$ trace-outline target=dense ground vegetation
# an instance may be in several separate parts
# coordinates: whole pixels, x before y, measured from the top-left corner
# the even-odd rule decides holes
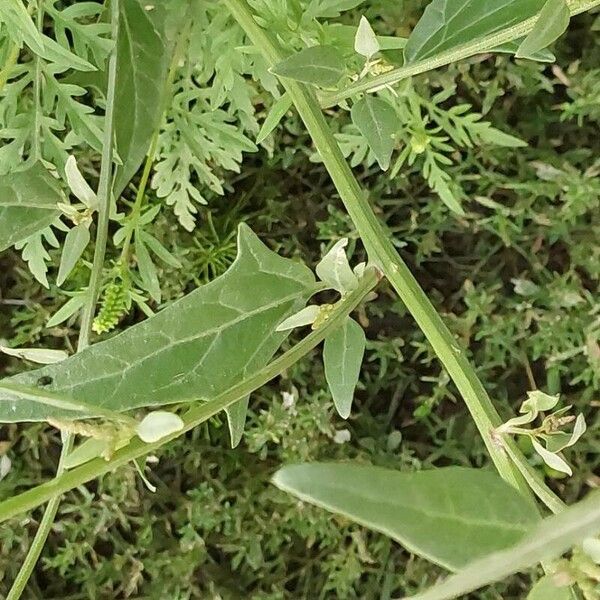
[[[382,172],[344,109],[327,113],[358,178],[366,185],[401,254],[454,333],[462,339],[502,417],[512,417],[528,390],[539,388],[561,397],[586,417],[588,432],[567,455],[575,475],[567,477],[546,467],[526,443],[522,449],[564,501],[574,502],[600,483],[600,318],[597,283],[600,275],[600,137],[600,39],[596,14],[573,17],[569,30],[555,46],[555,64],[519,60],[505,54],[483,54],[402,83],[397,102],[417,97],[422,109],[407,122],[406,137],[416,156],[396,171]],[[130,466],[67,493],[25,597],[46,599],[323,598],[389,598],[429,586],[441,572],[381,535],[298,501],[272,486],[268,479],[281,464],[316,459],[347,459],[406,470],[448,465],[487,466],[486,450],[450,379],[399,299],[384,285],[358,315],[369,340],[351,418],[338,418],[325,382],[321,361],[308,357],[251,397],[249,418],[241,445],[231,450],[225,419],[219,416],[157,452],[149,477],[158,490],[151,494]],[[132,278],[141,302],[117,306],[105,337],[145,318],[143,306],[156,310],[223,273],[234,258],[237,223],[244,220],[271,249],[314,266],[331,243],[349,234],[353,265],[365,258],[352,224],[294,109],[288,111],[275,131],[256,147],[253,141],[272,103],[271,95],[247,76],[260,69],[247,54],[242,65],[232,51],[246,42],[241,29],[214,3],[208,2],[193,22],[191,52],[200,65],[194,72],[176,71],[173,101],[158,141],[157,163],[144,208],[156,207],[158,215],[143,227],[178,260],[155,262],[161,287],[158,294],[134,273]],[[87,269],[79,263],[63,290],[54,285],[61,253],[48,231],[44,250],[31,248],[39,264],[27,267],[27,254],[14,249],[0,254],[0,339],[13,346],[74,347],[78,327],[71,318],[49,329],[45,323],[87,280]],[[0,427],[0,455],[8,456],[13,466],[0,482],[0,497],[6,498],[53,476],[60,449],[59,432],[43,423]],[[0,597],[5,595],[29,546],[42,512],[38,510],[11,520],[0,528]],[[364,13],[380,35],[407,36],[427,3],[371,1],[336,20],[352,24]],[[442,128],[431,136],[450,140],[439,168],[465,215],[452,214],[423,174],[423,154],[415,145],[415,133],[432,129],[425,116]],[[508,147],[477,138],[460,116],[450,119],[452,108],[467,103],[495,128],[528,143],[526,147]],[[525,598],[531,579],[522,575],[471,596],[484,599]],[[78,142],[73,152],[90,182],[98,176],[98,154]],[[109,244],[103,299],[110,285],[124,285],[115,267],[122,250]],[[255,9],[276,23],[286,3],[256,2]],[[2,376],[24,370],[23,362],[0,354]],[[121,210],[128,213],[140,183],[138,175],[124,193]],[[83,76],[72,82],[86,87],[86,102],[104,102]],[[194,132],[189,123],[201,123],[206,139],[184,139],[180,131]],[[106,54],[100,44],[88,58],[101,62]],[[14,91],[8,83],[0,100],[5,107]],[[274,84],[266,70],[262,75],[267,89]],[[8,150],[0,158],[4,166],[11,160]],[[56,145],[55,160],[67,152]],[[27,111],[26,98],[15,111]],[[215,34],[199,34],[207,25]]]

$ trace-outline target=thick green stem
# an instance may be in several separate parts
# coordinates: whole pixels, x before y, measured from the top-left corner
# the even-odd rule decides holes
[[[101,169],[97,196],[99,201],[97,230],[93,263],[87,294],[87,300],[83,310],[81,326],[77,348],[78,353],[89,346],[92,322],[99,294],[108,236],[111,197],[110,190],[112,175],[114,120],[113,116],[115,96],[116,70],[116,45],[119,23],[119,0],[111,0],[111,37],[115,44],[109,60],[108,69],[108,85]],[[8,595],[6,600],[18,600],[21,596],[43,548],[52,526],[60,503],[60,494],[52,498],[47,506],[29,551]],[[56,477],[60,478],[64,472],[64,463],[73,446],[73,435],[68,433],[63,436],[63,442]]]
[[[360,280],[357,288],[337,304],[328,320],[320,327],[312,332],[293,347],[262,369],[205,403],[199,404],[196,399],[190,399],[194,404],[183,416],[184,428],[154,443],[146,444],[137,438],[115,453],[109,461],[98,458],[66,472],[59,477],[0,503],[0,523],[8,519],[58,497],[66,492],[149,453],[157,449],[209,419],[262,386],[291,367],[319,344],[325,337],[342,324],[343,320],[352,312],[375,286],[380,278],[379,270],[369,266]]]
[[[421,60],[392,70],[377,76],[360,80],[339,91],[324,93],[319,97],[323,107],[330,107],[349,97],[354,96],[359,93],[368,93],[376,91],[384,87],[391,86],[405,79],[470,57],[479,54],[486,53],[503,44],[526,36],[532,29],[538,17],[534,16],[518,24],[495,33],[454,47],[433,57]],[[600,0],[568,0],[571,16],[587,11],[596,6],[600,5]]]
[[[503,478],[530,497],[530,489],[525,479],[494,435],[494,431],[502,422],[486,391],[466,357],[458,342],[450,332],[394,247],[388,234],[375,215],[368,201],[366,192],[362,190],[344,158],[334,137],[322,113],[316,97],[311,88],[290,80],[283,80],[283,84],[293,101],[335,185],[346,208],[360,235],[372,261],[379,266],[409,310],[458,388],[471,414],[498,471]],[[286,57],[272,37],[257,24],[245,0],[223,0],[251,40],[261,52],[269,65],[273,66]],[[513,440],[506,440],[505,444],[509,446],[525,469],[526,459],[518,450]],[[555,496],[549,491],[540,499],[547,503],[548,497]]]

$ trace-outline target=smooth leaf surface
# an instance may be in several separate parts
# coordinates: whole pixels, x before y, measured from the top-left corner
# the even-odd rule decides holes
[[[61,286],[67,278],[73,269],[89,243],[90,239],[90,234],[88,229],[83,223],[71,228],[65,237],[57,279],[57,285]]]
[[[547,0],[539,14],[539,16],[533,28],[520,45],[516,53],[517,58],[529,57],[543,50],[561,36],[567,29],[570,19],[570,12],[565,0]]]
[[[551,575],[547,575],[538,581],[531,590],[527,597],[527,600],[572,600],[570,585],[559,587],[555,584]]]
[[[337,48],[323,45],[306,48],[279,63],[272,68],[272,72],[276,75],[319,86],[328,87],[335,85],[344,74],[345,68],[343,56]]]
[[[342,418],[347,419],[350,414],[355,388],[359,378],[360,369],[364,355],[366,340],[363,328],[351,318],[347,318],[344,324],[338,328],[325,339],[323,353],[325,376],[337,411]]]
[[[114,113],[116,137],[116,150],[122,162],[116,169],[114,185],[115,195],[119,195],[136,172],[145,158],[154,131],[162,116],[162,101],[169,60],[169,46],[165,32],[166,22],[160,3],[151,4],[138,0],[129,0],[120,4],[120,26],[117,47],[117,74],[115,108]]]
[[[509,27],[534,16],[541,10],[545,0],[433,0],[427,7],[410,36],[404,51],[406,63],[411,63],[428,58],[461,45],[492,34]]]
[[[388,170],[395,143],[394,137],[399,127],[399,119],[394,109],[390,104],[383,100],[368,94],[352,106],[351,115],[353,122],[367,141],[369,146],[375,155],[380,166],[384,170]]]
[[[0,252],[50,225],[58,215],[57,203],[64,200],[56,181],[43,166],[38,163],[28,169],[3,176],[0,182]]]
[[[487,471],[454,467],[411,473],[406,473],[378,467],[347,464],[316,463],[283,467],[275,475],[273,481],[277,486],[303,500],[344,516],[393,538],[410,551],[452,570],[461,568],[477,558],[516,543],[538,519],[535,507],[495,474]]]
[[[362,16],[360,20],[359,25],[356,32],[354,44],[354,48],[357,53],[369,59],[381,49],[375,33],[366,17]]]
[[[256,138],[256,144],[259,144],[264,141],[267,137],[277,126],[285,114],[290,108],[292,105],[292,101],[288,94],[284,93],[273,105],[270,110]]]
[[[492,49],[492,52],[511,54],[515,55],[524,38],[520,38],[520,39],[505,43]],[[537,52],[533,53],[526,58],[539,62],[552,63],[556,61],[556,57],[552,52],[545,48]]]
[[[596,492],[591,494],[584,500],[566,509],[562,512],[545,519],[531,530],[521,541],[505,550],[493,553],[472,563],[466,568],[440,584],[423,593],[411,597],[412,600],[448,600],[459,597],[481,587],[503,579],[514,573],[526,570],[540,562],[552,559],[559,556],[588,537],[600,533],[600,494]]]
[[[358,279],[350,267],[345,250],[348,244],[348,238],[342,238],[330,249],[316,266],[316,273],[320,280],[343,295],[357,287],[358,283]]]
[[[315,289],[314,277],[307,267],[279,256],[264,246],[246,225],[240,225],[238,237],[238,257],[225,274],[174,303],[151,318],[106,341],[97,344],[57,365],[18,375],[7,381],[29,385],[51,381],[44,389],[57,392],[91,405],[121,411],[144,406],[158,406],[190,399],[210,398],[268,362],[286,336],[274,330],[285,317],[301,308]],[[49,417],[74,417],[71,413],[27,402],[16,396],[0,398],[0,422],[45,420]]]

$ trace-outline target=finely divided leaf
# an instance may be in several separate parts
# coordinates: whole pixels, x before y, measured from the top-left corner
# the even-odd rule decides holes
[[[380,166],[384,170],[388,170],[395,143],[394,137],[399,127],[399,119],[393,107],[385,101],[368,94],[352,106],[351,115],[353,122],[367,141],[369,146],[375,155]]]
[[[37,163],[31,167],[25,170],[12,173],[5,176],[0,180],[0,252],[42,230],[52,223],[59,213],[56,205],[64,199],[55,180],[41,164]]]
[[[545,0],[433,0],[427,7],[410,36],[404,51],[406,63],[410,63],[429,58],[440,53],[508,28],[536,15],[543,5]]]
[[[142,0],[129,0],[120,4],[120,24],[117,48],[117,79],[114,117],[116,136],[116,150],[123,164],[117,167],[114,184],[115,195],[119,196],[146,156],[154,130],[162,117],[163,93],[168,70],[169,56],[169,46],[164,29],[166,21],[160,3],[150,5]]]
[[[345,71],[344,59],[342,53],[336,48],[332,46],[314,46],[302,50],[274,66],[271,71],[279,76],[324,87],[331,87],[338,83]]]
[[[588,497],[558,514],[548,517],[536,526],[519,542],[501,551],[492,553],[475,561],[458,573],[440,584],[421,594],[409,598],[413,600],[448,600],[461,597],[476,589],[530,568],[543,561],[548,561],[559,556],[591,535],[600,534],[600,493],[592,492]]]
[[[96,344],[57,365],[18,375],[9,381],[30,385],[51,381],[45,388],[84,402],[117,411],[123,411],[145,406],[159,406],[192,399],[209,398],[225,390],[268,362],[288,334],[275,332],[277,325],[285,318],[302,307],[315,290],[314,277],[307,267],[274,254],[244,225],[240,225],[238,237],[238,258],[225,274],[181,299],[149,319],[106,341]],[[3,395],[0,399],[0,421],[5,422],[45,420],[49,417],[74,417],[71,413],[31,403],[14,396]]]
[[[570,18],[570,12],[565,0],[547,0],[539,14],[539,16],[533,28],[520,45],[516,53],[516,57],[521,58],[528,58],[543,50],[561,36],[566,30],[568,26]]]
[[[355,388],[359,378],[360,370],[364,354],[366,341],[363,329],[357,322],[348,317],[342,325],[336,329],[324,341],[323,359],[326,379],[333,398],[334,404],[340,416],[345,419],[350,415]]]
[[[378,467],[347,464],[317,463],[287,466],[275,473],[273,481],[277,486],[303,500],[345,516],[365,526],[390,536],[410,551],[452,570],[457,570],[477,558],[517,543],[539,519],[534,505],[492,472],[455,467],[412,473],[406,473]]]

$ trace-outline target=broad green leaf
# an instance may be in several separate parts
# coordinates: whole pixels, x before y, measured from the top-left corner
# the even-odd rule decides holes
[[[358,279],[351,269],[345,252],[348,242],[348,238],[342,238],[330,249],[317,265],[315,270],[319,279],[343,295],[356,288],[358,284]]]
[[[572,600],[570,585],[558,587],[555,583],[551,575],[547,575],[536,583],[527,596],[527,600]]]
[[[57,285],[61,286],[69,275],[82,255],[90,240],[90,234],[86,225],[82,223],[70,229],[65,238],[57,280]]]
[[[323,35],[330,43],[346,52],[350,53],[354,47],[356,39],[357,27],[338,23],[323,23]],[[376,37],[381,51],[392,50],[398,50],[404,48],[408,39],[406,38],[391,36],[384,36],[378,35]]]
[[[600,539],[591,537],[583,540],[582,545],[582,549],[596,564],[600,564]]]
[[[565,0],[547,0],[544,5],[533,28],[520,45],[516,53],[516,57],[521,58],[527,58],[541,51],[551,44],[565,32],[568,26],[570,18],[570,11]]]
[[[0,3],[0,22],[4,23],[6,27],[5,30],[15,43],[20,46],[23,41],[35,54],[44,55],[44,45],[42,37],[36,26],[21,0],[3,0]]]
[[[395,135],[399,127],[399,119],[393,107],[385,101],[368,94],[352,106],[351,115],[353,122],[367,141],[370,148],[375,155],[380,166],[384,171],[389,168],[391,156],[395,146]]]
[[[143,441],[147,443],[153,443],[171,434],[181,430],[184,426],[184,422],[177,414],[166,411],[153,411],[144,417],[135,429],[138,436]]]
[[[429,58],[440,53],[508,28],[536,15],[542,8],[545,0],[433,0],[427,7],[410,36],[404,51],[406,63],[410,63]]]
[[[343,325],[334,330],[325,340],[323,354],[324,367],[326,379],[337,411],[342,418],[347,419],[350,414],[355,388],[359,378],[360,370],[364,354],[366,341],[363,329],[357,322],[348,317]]]
[[[380,50],[380,46],[376,36],[368,20],[363,15],[360,20],[359,25],[356,32],[354,44],[354,48],[357,53],[369,59]]]
[[[273,104],[256,138],[256,144],[259,144],[266,139],[269,134],[275,129],[283,117],[292,105],[292,101],[290,97],[286,92]]]
[[[505,43],[492,49],[491,52],[511,54],[515,55],[524,38]],[[527,57],[528,59],[540,62],[551,63],[556,61],[555,55],[547,49],[543,49],[534,53]]]
[[[411,597],[412,600],[447,600],[460,597],[481,587],[503,579],[515,573],[526,570],[540,562],[551,560],[559,556],[591,535],[600,534],[600,494],[594,491],[584,500],[568,508],[556,515],[548,517],[532,529],[522,540],[502,551],[492,553],[471,563],[468,567],[429,590]]]
[[[538,520],[537,511],[532,504],[492,472],[455,467],[408,473],[378,467],[347,464],[316,463],[286,466],[275,474],[273,481],[277,486],[303,500],[345,516],[365,526],[390,536],[411,552],[455,571],[477,558],[515,544]]]
[[[0,252],[42,230],[52,223],[59,213],[56,205],[64,199],[55,180],[42,165],[38,163],[27,169],[12,173],[2,177],[0,181]]]
[[[18,375],[7,381],[35,386],[40,382],[51,382],[43,388],[91,405],[99,404],[110,410],[123,411],[146,406],[153,407],[195,399],[209,398],[227,389],[268,362],[287,335],[274,330],[284,318],[300,309],[316,289],[314,277],[307,267],[273,253],[245,225],[241,225],[238,234],[238,257],[225,274],[174,303],[147,320],[108,340],[96,344],[57,365]],[[0,422],[43,421],[49,417],[72,418],[71,413],[29,403],[17,396],[0,396]]]
[[[117,48],[117,75],[114,117],[116,136],[116,150],[122,162],[116,169],[114,185],[114,194],[118,196],[141,165],[147,153],[154,130],[158,125],[162,116],[163,95],[168,69],[170,47],[164,29],[165,25],[164,8],[158,3],[149,4],[143,0],[130,0],[120,3],[120,24]]]
[[[314,46],[302,50],[274,66],[271,70],[276,75],[287,78],[324,87],[331,87],[338,83],[345,71],[344,59],[342,53],[336,48],[332,46]]]
[[[535,450],[548,466],[555,470],[566,474],[570,476],[572,475],[572,470],[566,461],[557,454],[546,449],[538,442],[534,439],[532,439],[532,443]]]

